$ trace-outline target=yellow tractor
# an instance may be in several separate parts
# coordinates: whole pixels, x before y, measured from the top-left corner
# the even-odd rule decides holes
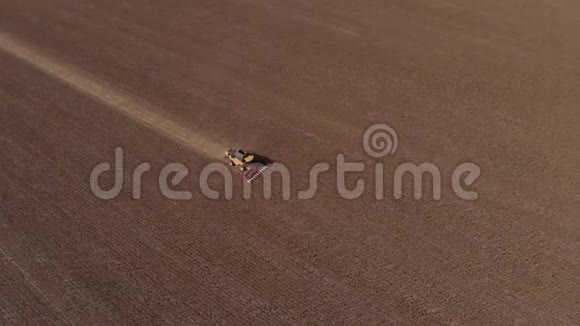
[[[228,148],[225,152],[225,156],[229,159],[229,163],[231,166],[235,166],[239,167],[241,171],[247,170],[248,166],[254,159],[254,155],[246,152],[242,150],[236,150],[232,148]]]
[[[237,167],[242,171],[243,179],[248,182],[252,182],[254,180],[266,170],[270,167],[273,162],[269,159],[265,157],[261,156],[238,149],[228,148],[225,152],[225,156],[229,161],[229,165]]]

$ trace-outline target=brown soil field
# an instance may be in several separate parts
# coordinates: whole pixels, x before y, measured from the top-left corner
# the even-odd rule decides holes
[[[350,1],[295,0],[152,0],[140,1],[0,0],[0,325],[57,324],[212,324],[515,325],[576,325],[580,319],[580,3],[569,0],[380,0]],[[263,177],[252,185],[252,198],[244,199],[242,181],[234,171],[233,199],[210,199],[200,190],[200,173],[210,163],[223,162],[222,153],[229,145],[252,150],[285,165],[291,173],[291,199],[284,199],[280,178],[274,178],[272,199],[264,198]],[[123,186],[118,197],[106,200],[93,194],[89,176],[100,162],[113,163],[117,147],[123,148]],[[396,198],[393,182],[396,168],[403,163],[432,163],[441,173],[441,199],[434,199],[435,181],[423,179],[423,198],[414,199],[413,178],[404,177],[403,198]],[[387,124],[397,132],[398,146],[392,155],[376,158],[365,154],[363,134],[373,124]],[[190,173],[170,189],[192,191],[191,199],[170,200],[159,187],[160,174],[168,163],[182,163]],[[337,191],[337,154],[349,161],[364,163],[365,171],[348,174],[346,185],[352,190],[363,179],[366,191],[357,199],[346,199]],[[458,164],[475,163],[481,172],[475,183],[462,185],[479,196],[476,200],[463,200],[453,191],[452,174]],[[320,175],[317,194],[309,200],[299,199],[298,192],[307,188],[312,165],[328,161],[331,170]],[[143,176],[140,199],[133,198],[133,170],[144,161],[152,166]],[[383,163],[384,199],[375,198],[375,167]],[[225,185],[219,175],[212,175],[208,183],[218,191]],[[101,187],[113,186],[113,173],[102,174]]]

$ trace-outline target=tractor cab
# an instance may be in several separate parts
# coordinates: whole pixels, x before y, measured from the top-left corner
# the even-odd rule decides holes
[[[229,158],[232,163],[237,166],[242,166],[249,163],[253,161],[254,157],[254,155],[242,150],[236,150],[232,148],[228,148],[225,153],[225,156]]]

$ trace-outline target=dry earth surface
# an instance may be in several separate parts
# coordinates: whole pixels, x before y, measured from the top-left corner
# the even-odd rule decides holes
[[[0,0],[0,324],[310,324],[493,325],[506,324],[539,325],[580,323],[580,4],[571,0],[340,0],[140,1]],[[284,201],[277,183],[272,199],[263,199],[260,180],[250,200],[241,198],[241,183],[235,183],[233,200],[206,198],[199,190],[198,175],[206,164],[220,161],[221,150],[230,145],[252,149],[287,165],[292,173],[292,198]],[[317,162],[334,163],[338,154],[368,164],[365,172],[349,176],[348,185],[352,189],[358,176],[368,182],[362,198],[346,200],[337,193],[334,168],[321,176],[316,197],[300,201],[295,194],[308,186],[308,169]],[[408,184],[403,199],[393,199],[392,174],[398,163],[431,162],[442,171],[442,199],[431,200],[428,180],[423,200],[415,200]],[[100,162],[113,162],[116,146],[124,149],[124,188],[119,196],[110,200],[95,198],[88,182],[92,170]],[[376,160],[364,153],[361,141],[365,128],[375,123],[387,123],[398,131],[399,147],[395,155]],[[191,172],[175,189],[194,191],[191,200],[176,201],[165,198],[157,185],[161,169],[170,162],[183,162]],[[471,188],[480,194],[476,201],[461,200],[451,189],[451,172],[463,161],[479,164],[482,174]],[[149,162],[153,168],[144,175],[141,199],[132,199],[132,171],[141,162]],[[375,200],[372,182],[376,161],[385,164],[385,199]],[[221,182],[217,175],[209,180],[218,190]],[[100,184],[113,184],[110,174]]]

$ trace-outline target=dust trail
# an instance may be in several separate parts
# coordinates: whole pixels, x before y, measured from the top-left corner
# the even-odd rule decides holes
[[[221,157],[225,145],[220,141],[216,141],[200,132],[189,129],[162,115],[163,110],[139,98],[130,95],[110,85],[82,70],[57,60],[26,44],[5,33],[0,32],[0,49],[24,61],[51,76],[67,84],[71,87],[104,103],[143,125],[203,155],[213,158]]]

